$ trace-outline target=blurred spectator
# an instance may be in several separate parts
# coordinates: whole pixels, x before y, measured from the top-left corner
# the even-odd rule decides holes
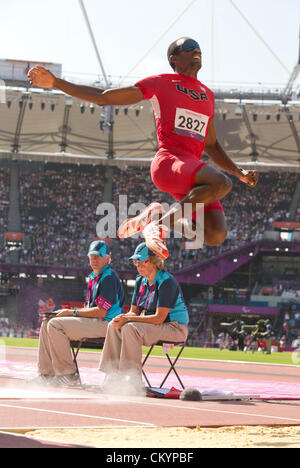
[[[292,345],[292,348],[298,349],[296,348],[300,348],[300,333],[295,340],[293,340],[291,347]]]
[[[280,339],[279,345],[279,349],[281,352],[284,351],[286,343],[286,337],[284,334]]]

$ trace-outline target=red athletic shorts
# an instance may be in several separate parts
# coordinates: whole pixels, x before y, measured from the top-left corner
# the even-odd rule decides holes
[[[165,150],[160,150],[156,155],[151,164],[151,174],[152,180],[156,187],[161,191],[168,193],[179,202],[183,199],[191,189],[195,187],[195,174],[207,163],[205,163],[193,158],[177,155],[169,153]],[[224,211],[220,201],[218,201],[205,205],[204,212],[214,210],[219,210]]]

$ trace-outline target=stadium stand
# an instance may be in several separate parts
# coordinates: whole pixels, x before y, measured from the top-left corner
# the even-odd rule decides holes
[[[35,162],[31,163],[22,161],[19,165],[19,206],[22,231],[27,238],[27,243],[19,252],[19,264],[58,265],[69,267],[86,267],[86,250],[88,242],[96,236],[95,227],[99,218],[96,212],[98,207],[104,200],[112,202],[118,216],[126,215],[120,211],[120,195],[127,195],[126,206],[128,210],[133,203],[141,203],[147,206],[153,199],[171,205],[174,201],[169,195],[158,191],[152,184],[148,168],[136,166],[110,168],[110,181],[106,180],[106,167],[72,164],[66,165],[62,164]],[[228,222],[228,237],[222,246],[214,247],[205,247],[201,250],[185,250],[181,239],[169,238],[170,257],[166,263],[168,270],[175,272],[204,260],[211,259],[251,242],[263,239],[265,232],[272,230],[276,221],[289,221],[291,204],[298,180],[298,173],[271,172],[261,174],[259,183],[255,192],[235,179],[232,192],[222,201]],[[220,304],[243,305],[251,303],[251,297],[264,298],[266,302],[271,298],[277,297],[281,304],[281,320],[277,319],[278,336],[285,332],[286,346],[297,339],[299,331],[299,316],[297,305],[290,301],[299,296],[300,285],[292,283],[291,279],[284,281],[279,275],[269,278],[265,275],[265,283],[261,277],[253,289],[246,292],[237,281],[227,282],[227,288],[216,285],[212,298],[205,287],[198,286],[196,303],[190,305],[191,318],[189,344],[194,346],[210,342],[209,337],[213,329],[208,327],[207,304]],[[9,328],[9,333],[20,336],[25,325],[29,328],[32,321],[31,309],[26,307],[26,297],[38,297],[41,293],[41,286],[45,295],[47,291],[58,307],[61,301],[76,297],[80,301],[85,287],[84,282],[67,289],[64,280],[60,284],[55,280],[44,280],[42,288],[40,280],[29,279],[25,282],[18,282],[25,306],[20,318],[22,326],[15,324]],[[134,239],[112,240],[112,251],[113,263],[119,272],[131,270],[134,278],[135,270],[127,261],[138,240]],[[9,180],[10,172],[8,168],[2,168],[1,176],[3,181],[2,224],[2,233],[6,232],[9,204]],[[2,261],[10,262],[9,254],[2,251]],[[127,289],[127,302],[130,302],[130,293]],[[187,297],[192,293],[188,290]]]
[[[134,203],[148,204],[154,200],[171,205],[174,201],[169,195],[158,191],[151,182],[149,164],[157,148],[154,119],[150,103],[146,101],[133,106],[115,108],[111,115],[113,136],[107,132],[105,110],[53,91],[27,89],[27,83],[11,83],[6,94],[6,103],[1,103],[0,150],[0,259],[1,266],[0,297],[1,333],[27,334],[38,326],[36,322],[38,307],[56,306],[75,297],[80,302],[85,291],[86,249],[89,241],[97,235],[96,227],[100,217],[96,212],[99,205],[104,202],[112,203],[116,211],[118,224],[124,214],[120,209],[120,195],[127,195],[127,209]],[[290,103],[284,106],[272,102],[281,100],[281,91],[260,91],[254,96],[241,90],[216,90],[215,123],[219,141],[230,157],[245,168],[256,168],[260,173],[259,185],[253,190],[233,178],[233,191],[222,201],[227,219],[229,236],[221,246],[204,248],[200,250],[186,250],[181,239],[168,239],[170,256],[165,266],[173,273],[181,275],[181,285],[190,310],[190,329],[189,344],[196,346],[211,342],[219,321],[231,318],[228,307],[241,312],[245,305],[276,308],[276,315],[272,316],[278,338],[284,337],[283,342],[291,345],[300,333],[298,291],[299,285],[293,283],[293,278],[299,273],[297,244],[300,238],[296,228],[293,234],[293,257],[295,265],[291,274],[274,269],[271,275],[264,262],[270,251],[275,252],[275,240],[280,238],[274,227],[275,222],[300,222],[299,140],[295,137],[300,128],[299,107]],[[187,269],[208,262],[222,269],[227,255],[238,252],[249,258],[244,246],[256,247],[259,243],[259,255],[213,284],[197,281],[185,282]],[[128,305],[132,289],[125,283],[135,277],[135,270],[127,261],[137,243],[137,239],[113,240],[111,244],[113,266],[120,274],[125,285]],[[24,237],[22,245],[10,247],[5,240],[7,231],[20,231]],[[277,255],[285,263],[284,251],[288,243],[284,244]],[[249,321],[255,320],[248,311],[244,316]],[[216,313],[217,307],[225,309],[224,313]],[[17,298],[22,296],[23,300],[20,308]],[[9,316],[9,326],[3,314]],[[35,302],[34,309],[31,303],[33,297]]]
[[[8,218],[9,200],[9,186],[10,188],[9,180],[9,176],[10,172],[8,168],[0,168],[0,232],[2,233],[7,231]]]
[[[92,168],[77,165],[61,166],[54,168],[49,165],[40,164],[36,173],[28,169],[20,171],[20,200],[23,231],[31,236],[32,248],[22,252],[19,261],[43,264],[58,264],[70,266],[84,266],[86,243],[91,236],[96,235],[95,226],[97,222],[96,207],[103,202],[103,193],[105,181],[101,167]],[[174,271],[200,260],[211,257],[254,240],[262,239],[264,231],[272,228],[275,221],[289,220],[289,208],[298,178],[298,174],[288,173],[278,173],[262,173],[260,181],[255,192],[235,179],[232,192],[222,201],[228,222],[228,236],[223,245],[216,247],[206,247],[202,250],[183,250],[182,241],[174,238],[169,239],[171,255],[167,265]],[[171,204],[175,201],[167,194],[158,191],[151,182],[149,173],[146,168],[130,167],[125,169],[113,168],[112,180],[113,184],[112,203],[119,215],[119,195],[127,195],[127,209],[133,203],[142,203],[146,205],[155,200]],[[120,242],[119,249],[114,242],[114,258],[119,267],[128,269],[127,259],[135,244],[136,238]]]
[[[29,167],[20,171],[20,200],[22,227],[24,233],[29,235],[31,239],[31,247],[22,251],[19,259],[21,263],[54,264],[59,264],[67,266],[86,266],[86,247],[91,236],[95,235],[96,213],[96,208],[103,200],[103,189],[105,181],[102,168],[79,166],[45,165],[39,164],[36,171]]]
[[[290,219],[290,206],[298,179],[298,174],[290,173],[271,173],[261,173],[259,183],[254,192],[238,180],[233,178],[233,190],[222,202],[226,214],[228,226],[228,236],[223,245],[216,247],[205,247],[201,250],[184,250],[182,241],[173,238],[169,239],[170,253],[168,264],[172,271],[180,269],[198,261],[215,256],[231,249],[236,248],[250,241],[261,239],[265,231],[273,228],[273,222],[281,220],[286,221]],[[171,204],[175,202],[168,194],[160,192],[154,187],[145,168],[130,168],[123,170],[115,170],[113,203],[118,208],[118,195],[128,193],[128,203],[137,201],[147,205],[154,200]],[[132,249],[131,241],[127,240],[128,249],[123,245],[118,259],[121,267],[126,261],[126,256]]]

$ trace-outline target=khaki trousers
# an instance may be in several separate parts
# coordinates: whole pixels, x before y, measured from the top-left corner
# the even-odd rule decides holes
[[[138,374],[140,377],[142,373],[142,345],[150,346],[160,340],[173,341],[186,341],[188,334],[188,330],[187,326],[178,324],[177,322],[170,322],[159,325],[148,324],[146,323],[131,322],[124,325],[121,329],[116,329],[111,322],[107,329],[106,338],[100,361],[99,370],[108,374],[112,374],[120,372],[124,374]]]
[[[58,375],[74,374],[76,370],[70,346],[70,341],[77,341],[84,337],[90,338],[105,337],[108,323],[105,319],[96,319],[77,317],[59,317],[43,321],[40,332],[38,356],[38,369],[40,374],[53,376]]]

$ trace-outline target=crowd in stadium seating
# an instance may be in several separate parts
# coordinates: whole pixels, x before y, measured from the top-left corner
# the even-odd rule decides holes
[[[0,171],[0,231],[1,233],[6,231],[7,223],[8,219],[9,199],[9,169],[7,168],[1,168]]]
[[[289,207],[296,185],[298,175],[293,173],[261,173],[258,185],[254,190],[233,178],[233,190],[222,202],[226,214],[228,229],[228,235],[226,240],[221,246],[213,247],[205,247],[201,250],[184,250],[182,241],[172,238],[168,240],[170,255],[167,263],[172,271],[176,270],[195,262],[217,255],[231,249],[236,248],[248,242],[262,238],[264,231],[272,228],[274,221],[283,220],[289,220]],[[145,168],[129,168],[123,171],[116,169],[116,175],[114,179],[114,204],[118,205],[118,195],[129,192],[126,184],[130,181],[130,194],[128,198],[128,204],[138,201],[146,205],[155,200],[171,204],[175,201],[167,194],[159,192],[153,185]],[[122,267],[126,261],[127,248],[122,246],[118,259]],[[126,240],[128,246],[132,241]]]
[[[102,203],[105,184],[105,172],[101,166],[57,165],[41,165],[30,168],[19,170],[20,206],[22,230],[29,240],[21,251],[19,259],[20,263],[51,264],[82,267],[87,265],[86,253],[89,242],[96,234],[96,227],[99,217],[96,213],[97,206]],[[271,229],[275,220],[289,220],[289,206],[297,183],[298,173],[261,173],[259,183],[254,190],[233,178],[233,190],[222,202],[228,223],[228,237],[220,247],[205,247],[201,250],[185,250],[181,239],[168,238],[169,258],[165,265],[172,273],[190,264],[219,254],[253,240],[260,239],[265,231]],[[169,195],[156,189],[151,180],[148,167],[130,167],[122,169],[114,167],[112,178],[112,202],[117,212],[117,224],[127,216],[127,212],[134,203],[146,205],[155,200],[170,206],[175,202]],[[138,238],[112,241],[112,266],[117,270],[134,268],[128,260],[137,245]],[[3,168],[0,171],[0,234],[7,231],[9,200],[9,169]],[[300,325],[300,314],[289,302],[284,324],[284,340],[288,343],[296,339]],[[27,336],[32,332],[14,324],[4,325],[0,329],[2,336]],[[199,325],[199,309],[200,305],[190,310],[190,322],[192,330]],[[219,297],[215,296],[214,302],[224,303],[228,300],[232,303],[243,303],[244,297]],[[297,294],[300,287],[289,290],[290,286],[282,285],[280,292],[288,300],[291,294]],[[190,339],[192,345],[204,340],[204,330],[198,329]],[[0,249],[0,261],[9,261],[8,255]],[[119,204],[121,195],[126,195],[125,211]],[[208,297],[203,301],[208,304]]]
[[[40,165],[38,170],[20,169],[20,205],[23,232],[30,236],[31,245],[25,247],[20,255],[20,263],[59,264],[67,266],[86,266],[86,249],[88,241],[96,234],[96,224],[100,217],[96,215],[96,208],[103,200],[103,191],[105,180],[103,167],[80,166],[76,165],[55,167],[47,165]],[[201,250],[185,250],[182,240],[171,237],[168,241],[170,256],[167,262],[170,271],[175,271],[190,264],[219,254],[253,240],[261,238],[265,230],[270,229],[275,220],[289,220],[288,210],[297,181],[298,175],[293,173],[275,173],[261,173],[259,183],[254,190],[233,178],[233,190],[222,202],[226,215],[228,227],[228,237],[221,246],[205,247]],[[113,185],[112,202],[117,212],[117,222],[127,216],[118,204],[120,195],[127,196],[125,207],[129,210],[133,203],[148,204],[155,200],[171,205],[176,201],[171,196],[156,189],[151,180],[148,167],[130,167],[122,169],[114,167],[112,181]],[[116,240],[112,244],[114,268],[119,269],[133,268],[128,264],[128,259],[137,244],[136,239]],[[8,170],[2,170],[0,175],[1,187],[3,195],[0,207],[2,226],[6,223],[8,207]]]
[[[8,168],[1,168],[0,171],[0,235],[4,236],[4,234],[7,230],[8,221],[9,201],[10,172]],[[0,262],[5,262],[7,257],[5,250],[1,246],[0,251]],[[4,243],[4,238],[3,241]]]
[[[20,256],[20,262],[25,263],[48,264],[59,264],[69,266],[86,266],[86,249],[88,241],[95,236],[95,226],[97,221],[96,208],[102,200],[104,183],[103,169],[98,167],[83,168],[79,166],[67,167],[62,165],[57,169],[48,169],[41,166],[39,170],[35,172],[24,170],[20,171],[20,203],[23,232],[30,236],[31,248],[24,249]]]

